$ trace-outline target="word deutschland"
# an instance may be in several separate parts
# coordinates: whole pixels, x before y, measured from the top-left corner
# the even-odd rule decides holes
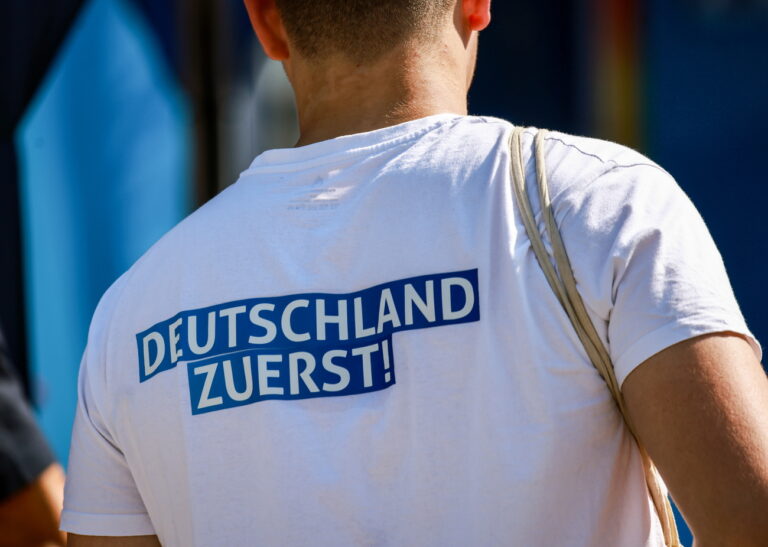
[[[349,294],[312,293],[236,301],[183,312],[136,335],[140,381],[144,382],[164,371],[174,368],[180,361],[187,363],[193,414],[275,398],[289,399],[346,395],[381,390],[395,383],[391,334],[401,331],[478,321],[479,314],[477,269],[459,272],[429,275],[394,281]]]

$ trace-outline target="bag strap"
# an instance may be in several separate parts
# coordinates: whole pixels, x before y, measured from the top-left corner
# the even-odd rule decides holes
[[[588,314],[579,292],[570,262],[560,232],[556,223],[549,194],[545,164],[544,141],[548,133],[545,129],[537,131],[534,143],[538,195],[545,226],[545,232],[551,243],[553,257],[548,253],[534,217],[523,164],[522,137],[525,128],[515,127],[510,139],[511,165],[511,177],[519,210],[533,250],[549,284],[569,318],[590,360],[606,383],[640,451],[647,486],[661,523],[666,546],[680,547],[678,534],[671,506],[658,473],[646,450],[638,440],[628,416],[624,399],[618,384],[609,354]]]

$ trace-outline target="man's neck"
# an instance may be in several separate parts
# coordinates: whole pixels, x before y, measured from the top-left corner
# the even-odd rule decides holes
[[[295,88],[301,135],[297,147],[345,135],[370,131],[439,113],[466,114],[466,78],[457,67],[449,66],[445,59],[427,59],[412,51],[407,55],[391,55],[370,65],[357,65],[347,62],[327,62],[322,69],[307,65],[288,68]]]

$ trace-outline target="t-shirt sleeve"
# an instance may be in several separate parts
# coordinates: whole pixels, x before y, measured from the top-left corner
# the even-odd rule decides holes
[[[65,490],[64,507],[61,520],[61,530],[84,535],[122,536],[151,535],[155,532],[125,456],[110,428],[108,394],[105,386],[107,373],[105,359],[106,336],[115,286],[102,300],[94,316],[89,335],[88,344],[81,363],[78,386],[78,402],[73,429]]]
[[[746,337],[760,359],[761,348],[747,327],[734,295],[720,254],[702,218],[689,199],[669,174],[650,163],[609,168],[592,182],[565,194],[556,212],[582,296],[593,313],[607,322],[606,337],[619,384],[642,362],[671,345],[704,334],[730,331]]]

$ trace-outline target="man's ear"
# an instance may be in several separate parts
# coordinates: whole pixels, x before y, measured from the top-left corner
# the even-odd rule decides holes
[[[489,24],[491,19],[490,8],[491,0],[461,0],[463,16],[470,31],[480,31],[485,29]]]
[[[245,5],[253,28],[267,56],[275,61],[283,61],[289,59],[289,52],[287,34],[274,0],[244,0]]]

